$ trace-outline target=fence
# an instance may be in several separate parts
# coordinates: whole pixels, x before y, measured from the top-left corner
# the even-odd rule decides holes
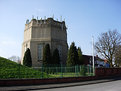
[[[0,86],[11,86],[22,85],[26,86],[24,85],[35,85],[39,84],[37,85],[44,84],[48,84],[52,83],[56,84],[58,83],[62,83],[69,82],[67,83],[74,82],[80,82],[78,81],[82,82],[80,81],[94,80],[111,77],[111,80],[113,76],[114,77],[116,78],[116,76],[121,76],[121,68],[96,68],[95,71],[95,76],[81,77],[74,77],[62,78],[58,78],[54,79],[56,78],[46,79],[21,79],[23,80],[19,79],[7,79],[3,80],[5,79],[0,79]]]
[[[92,71],[93,73],[93,70],[91,66],[83,66],[85,65],[79,66],[78,65],[69,67],[63,66],[52,66],[54,67],[51,66],[47,67],[49,66],[45,66],[38,68],[40,67],[36,68],[33,68],[39,70],[42,72],[42,76],[41,74],[42,78],[41,76],[42,79],[44,77],[43,74],[44,73],[46,73],[48,78],[54,78],[52,77],[56,78],[69,77],[73,77],[88,76],[92,76],[93,75]]]
[[[25,66],[23,67],[22,65],[18,64],[18,65],[14,67],[15,66],[10,66],[9,68],[9,64],[7,68],[1,68],[0,71],[0,79],[17,78],[41,78],[39,79],[48,78],[56,78],[71,77],[76,77],[87,76],[91,76],[95,75],[93,73],[93,68],[90,66],[79,65],[75,66],[68,67],[60,65],[59,67],[58,65],[56,66],[57,65],[51,66],[45,66],[33,68],[30,68]]]

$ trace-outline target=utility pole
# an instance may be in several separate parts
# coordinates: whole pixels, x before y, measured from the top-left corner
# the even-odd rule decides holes
[[[94,37],[92,35],[92,57],[93,69],[93,75],[95,75],[95,67],[94,54]]]

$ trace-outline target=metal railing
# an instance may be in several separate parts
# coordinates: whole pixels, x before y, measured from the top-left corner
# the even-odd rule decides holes
[[[18,64],[18,65],[14,67],[13,65],[13,67],[8,65],[8,67],[4,68],[0,68],[0,79],[19,78],[17,79],[24,78],[38,78],[42,79],[47,78],[56,78],[71,77],[76,77],[87,76],[91,76],[95,75],[93,73],[93,68],[90,66],[79,65],[68,67],[70,66],[54,65],[44,66],[40,67],[36,67],[32,68],[24,66],[24,68],[22,65]]]

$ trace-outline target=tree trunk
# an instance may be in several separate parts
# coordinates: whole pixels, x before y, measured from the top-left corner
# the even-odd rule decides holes
[[[112,60],[110,60],[109,62],[110,64],[111,69],[113,67]]]

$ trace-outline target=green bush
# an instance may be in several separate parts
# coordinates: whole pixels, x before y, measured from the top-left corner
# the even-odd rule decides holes
[[[83,65],[82,67],[81,65],[81,69],[80,73],[82,76],[86,76],[86,67]]]
[[[30,67],[32,66],[32,62],[30,49],[28,47],[24,55],[23,61],[23,65]]]

